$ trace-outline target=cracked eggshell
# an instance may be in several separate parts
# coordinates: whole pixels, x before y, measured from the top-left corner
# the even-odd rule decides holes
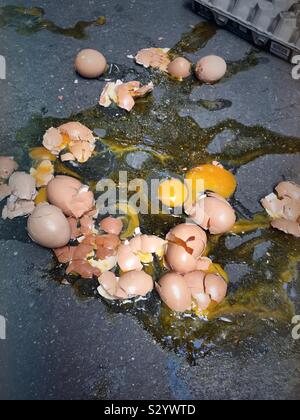
[[[152,235],[137,235],[137,236],[133,238],[130,242],[130,246],[135,253],[152,254],[160,253],[160,252],[167,242],[160,238],[156,236]]]
[[[124,245],[124,244],[119,247],[118,252],[118,264],[120,268],[123,272],[136,271],[140,271],[144,268],[139,257],[135,254],[134,253],[131,248],[130,245]]]
[[[120,235],[123,229],[123,223],[121,219],[114,218],[110,216],[104,219],[100,222],[100,229],[109,234]]]
[[[88,187],[83,185],[81,182],[74,178],[66,176],[57,176],[47,185],[47,195],[49,202],[62,210],[65,215],[80,218],[94,207],[94,196],[92,192],[88,190]]]
[[[8,185],[4,184],[0,184],[0,202],[11,195],[11,189]]]
[[[61,151],[65,148],[63,136],[57,128],[51,127],[51,128],[47,130],[43,137],[43,146],[53,154],[53,155],[58,156]]]
[[[185,312],[191,309],[192,303],[192,296],[187,284],[184,280],[183,276],[175,273],[168,273],[160,279],[160,280],[156,285],[156,289],[161,298],[166,305],[172,310],[178,312]]]
[[[9,180],[9,187],[11,188],[12,194],[16,197],[21,200],[27,200],[29,201],[34,200],[37,194],[36,187],[36,182],[34,178],[30,175],[24,172],[16,172],[12,174]]]
[[[11,220],[16,218],[19,217],[27,216],[33,212],[35,208],[35,203],[32,201],[16,199],[16,197],[12,196],[8,198],[6,206],[3,209],[2,213],[2,217],[4,220],[9,219]]]
[[[104,74],[107,68],[107,61],[103,54],[96,50],[92,49],[85,49],[80,51],[77,56],[75,60],[75,69],[82,77],[90,79],[97,78]]]
[[[207,237],[205,232],[198,226],[190,224],[181,224],[172,229],[167,236],[168,244],[165,258],[167,264],[171,270],[177,273],[184,274],[197,270],[197,264],[198,260],[202,255],[205,250],[207,243]]]
[[[100,284],[105,291],[110,297],[110,299],[115,299],[116,291],[117,293],[118,283],[118,279],[115,274],[109,271],[100,276],[98,280]],[[102,295],[101,292],[100,295]]]
[[[71,228],[66,218],[61,210],[54,206],[45,203],[37,206],[29,218],[27,226],[28,233],[32,240],[43,247],[52,249],[61,248],[67,245],[71,238]]]
[[[118,289],[115,296],[120,296],[120,298],[123,298],[125,292],[125,298],[132,298],[140,296],[144,297],[153,290],[153,280],[151,276],[147,274],[143,271],[132,271],[124,274],[120,277],[119,282]]]
[[[218,275],[212,274],[207,274],[205,278],[205,289],[206,293],[210,296],[211,300],[215,302],[220,303],[224,300],[227,294],[227,290],[228,288],[227,284],[223,278]]]
[[[18,169],[18,165],[15,161],[13,157],[1,156],[0,157],[0,179],[6,180],[7,179]]]
[[[286,182],[282,182],[276,187],[276,191],[278,195],[279,198],[289,197],[289,198],[297,200],[300,200],[300,186],[295,183],[287,181]]]
[[[174,60],[168,65],[168,71],[170,75],[180,80],[181,80],[190,76],[191,74],[191,63],[186,59],[182,57],[179,57]]]
[[[300,226],[299,222],[292,221],[283,219],[278,219],[271,222],[271,226],[275,229],[294,236],[298,238],[300,238]]]
[[[196,77],[201,81],[205,83],[214,83],[222,79],[225,75],[227,71],[227,65],[224,59],[218,56],[212,55],[204,57],[198,61],[195,69]]]
[[[83,141],[91,143],[95,143],[95,138],[92,131],[90,129],[79,122],[72,121],[58,127],[59,132],[69,137],[70,141],[76,142],[77,141]]]
[[[215,235],[222,234],[226,233],[231,231],[236,222],[236,216],[235,212],[230,203],[226,201],[223,197],[217,194],[213,193],[209,193],[201,198],[192,208],[186,209],[186,213],[189,215],[192,220],[204,229]]]

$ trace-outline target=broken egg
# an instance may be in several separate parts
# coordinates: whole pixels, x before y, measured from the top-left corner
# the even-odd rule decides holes
[[[135,58],[136,63],[141,65],[147,68],[151,67],[155,69],[158,69],[164,72],[168,72],[168,67],[171,61],[168,54],[171,49],[164,48],[166,49],[158,48],[150,48],[148,49],[143,49],[139,51]]]
[[[296,237],[300,237],[300,186],[292,182],[286,181],[281,183],[275,188],[276,194],[272,193],[263,199],[261,203],[271,218],[274,219],[271,223],[272,227],[281,231],[287,234],[290,234]]]
[[[141,263],[140,257],[134,253],[130,245],[128,245],[124,244],[119,247],[118,252],[118,264],[120,268],[123,272],[136,271],[140,271],[143,269],[143,265]]]
[[[197,264],[199,259],[203,254],[207,245],[207,237],[205,232],[198,226],[191,224],[181,224],[172,229],[167,236],[168,245],[165,257],[168,267],[173,271],[177,273],[184,274],[197,270]]]
[[[89,191],[89,187],[82,184],[81,182],[74,178],[66,176],[57,176],[47,185],[47,195],[49,202],[62,210],[65,215],[80,218],[86,213],[93,209],[94,205],[94,197],[93,192]]]
[[[171,310],[178,312],[185,312],[191,310],[192,302],[192,296],[191,292],[186,283],[181,275],[174,273],[168,273],[160,279],[156,285],[156,289],[162,300]]]
[[[186,212],[195,223],[200,226],[204,229],[209,231],[213,235],[223,234],[231,231],[236,221],[236,215],[234,210],[230,204],[222,197],[214,193],[210,193],[206,195],[201,197],[194,206],[186,209]]]
[[[29,236],[30,236],[33,241],[42,246],[48,248],[61,248],[67,245],[71,238],[71,230],[68,222],[62,211],[57,207],[45,203],[37,206],[29,218],[27,226]]]
[[[54,178],[54,167],[51,161],[49,160],[44,160],[36,167],[38,168],[31,168],[30,173],[30,175],[34,177],[36,181],[36,184],[37,188],[44,187],[42,186],[47,186],[50,181]]]
[[[163,181],[159,186],[158,191],[158,196],[161,202],[167,207],[171,208],[175,208],[183,205],[188,197],[188,192],[187,188],[184,183],[178,179],[174,178],[167,180]]]
[[[169,64],[167,69],[170,75],[177,79],[181,80],[190,76],[191,74],[191,63],[186,59],[182,57],[178,57]]]
[[[93,133],[90,129],[79,122],[71,121],[57,128],[51,127],[45,134],[43,138],[43,146],[54,155],[57,156],[64,150],[67,152],[62,154],[61,159],[63,161],[74,161],[76,160],[80,163],[84,163],[91,157],[95,147],[96,138],[94,137]]]
[[[201,58],[197,63],[195,71],[196,77],[201,81],[205,83],[214,83],[222,79],[225,75],[227,71],[227,65],[224,59],[218,56],[211,55]]]
[[[18,169],[18,165],[15,161],[13,157],[1,156],[0,157],[0,179],[6,180],[7,179]]]
[[[229,198],[233,195],[235,191],[237,186],[237,182],[235,177],[232,173],[221,166],[216,162],[212,164],[205,164],[198,167],[194,168],[187,173],[186,178],[188,188],[193,201],[195,201],[206,191],[211,191],[217,193],[225,198]]]
[[[8,198],[6,206],[3,209],[2,213],[2,217],[4,220],[9,219],[11,220],[20,217],[28,216],[29,215],[33,212],[35,208],[35,204],[34,201],[24,200],[18,199],[14,196],[12,194],[12,196]]]
[[[115,218],[114,218],[110,216],[110,217],[103,219],[100,223],[100,229],[109,234],[120,235],[123,229],[123,224],[122,220]]]
[[[208,309],[212,302],[221,303],[225,299],[227,292],[227,284],[222,277],[214,274],[208,274],[204,272],[200,271],[195,271],[184,276],[185,281],[199,310],[204,311]]]
[[[115,103],[119,107],[129,112],[132,110],[135,105],[135,98],[140,98],[145,96],[154,90],[154,86],[152,82],[147,85],[142,86],[140,82],[135,81],[124,83],[120,80],[116,82],[111,82],[107,83],[102,92],[100,97],[99,104],[104,107],[108,107]]]
[[[80,51],[77,56],[75,60],[75,69],[82,77],[91,79],[101,77],[99,76],[103,75],[107,68],[107,61],[103,54],[96,50],[92,49],[85,49]]]
[[[30,201],[34,200],[37,194],[36,187],[36,182],[34,178],[30,175],[24,172],[14,172],[9,179],[9,187],[11,188],[12,194],[16,197],[21,200],[26,200]]]
[[[105,298],[111,300],[126,300],[131,299],[137,297],[144,297],[153,290],[153,280],[151,276],[142,271],[132,271],[122,275],[120,278],[117,278],[115,274],[111,272],[105,273],[98,278],[100,286],[98,289],[99,294]]]

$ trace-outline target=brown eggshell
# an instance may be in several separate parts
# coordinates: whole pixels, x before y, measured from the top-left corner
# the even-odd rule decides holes
[[[208,228],[210,233],[215,235],[230,232],[236,222],[236,215],[234,210],[230,204],[222,197],[216,194],[212,194],[204,198],[204,210],[207,215],[209,219]]]
[[[205,289],[206,293],[210,296],[211,300],[215,302],[220,303],[225,299],[227,292],[227,288],[228,288],[227,284],[223,278],[217,275],[213,274],[207,274],[205,278]]]
[[[207,245],[207,236],[205,232],[200,227],[193,224],[184,223],[176,226],[175,228],[171,230],[167,236],[167,240],[173,241],[174,238],[177,238],[185,242],[187,246],[193,250],[192,257],[197,258],[201,256]],[[191,238],[195,238],[192,241]]]
[[[156,286],[157,291],[165,304],[172,310],[178,312],[184,312],[190,310],[192,303],[192,299],[191,292],[188,287],[182,276],[175,273],[169,273],[162,277]]]
[[[295,183],[286,181],[281,183],[276,187],[276,191],[278,195],[279,198],[289,197],[293,199],[298,200],[300,199],[300,186]]]
[[[195,72],[197,78],[201,81],[205,83],[213,83],[218,81],[224,77],[226,73],[227,69],[227,65],[224,59],[214,55],[210,55],[212,56],[207,56],[199,60],[196,66]]]
[[[121,219],[113,218],[114,217],[110,217],[103,219],[100,223],[100,229],[109,234],[120,235],[123,229],[123,223]]]
[[[34,178],[30,175],[24,172],[16,172],[12,174],[9,180],[9,187],[11,188],[12,194],[16,197],[21,200],[34,200],[37,194],[36,189],[36,182]]]
[[[4,220],[9,219],[11,220],[16,218],[19,217],[27,216],[33,212],[35,208],[35,204],[34,201],[23,200],[17,199],[13,196],[12,196],[8,198],[6,206],[3,209],[2,213],[2,217]]]
[[[280,219],[278,219],[271,222],[271,226],[274,228],[279,230],[287,234],[293,235],[294,236],[298,238],[300,238],[300,226],[299,222],[289,221],[291,220]]]
[[[33,241],[46,248],[61,248],[67,245],[71,238],[71,230],[68,222],[62,211],[58,208],[54,206],[46,204],[42,204],[36,207],[36,208],[29,218],[28,221],[27,227],[29,235]]]
[[[11,195],[11,189],[8,185],[4,184],[0,184],[0,202],[6,198]]]
[[[126,293],[128,299],[129,298],[140,296],[144,297],[153,290],[153,280],[151,276],[147,274],[143,271],[131,271],[121,276],[119,280],[119,285],[118,289]],[[119,292],[117,289],[116,296],[119,296]],[[123,293],[121,293],[120,297],[123,298]]]
[[[91,49],[85,49],[80,51],[76,58],[75,63],[75,68],[78,73],[83,77],[91,79],[99,77],[105,73],[107,66],[107,61],[105,57],[99,51]]]
[[[153,254],[159,252],[166,243],[167,242],[157,236],[151,235],[138,235],[130,241],[130,247],[132,248],[133,252],[140,252],[146,254]]]
[[[140,271],[143,269],[143,265],[142,265],[139,257],[133,253],[132,248],[128,245],[121,245],[118,250],[118,264],[120,268],[123,272],[136,271]]]
[[[13,157],[1,156],[0,157],[0,179],[8,179],[18,168],[18,164],[15,162]]]
[[[169,64],[168,69],[169,74],[176,78],[181,80],[182,79],[189,77],[191,74],[191,64],[188,60],[184,59],[186,58],[178,57]]]
[[[43,146],[53,154],[57,156],[58,156],[61,151],[64,147],[63,142],[63,137],[59,130],[57,128],[51,127],[51,128],[47,130],[43,137]]]
[[[67,135],[72,142],[81,141],[83,141],[93,143],[95,142],[95,138],[92,131],[87,127],[79,122],[73,121],[67,123],[60,126],[59,126],[58,130],[63,134]]]
[[[197,259],[185,251],[183,247],[172,244],[168,246],[165,258],[167,265],[170,270],[180,274],[184,274],[188,273],[197,269]]]
[[[88,191],[88,187],[85,186],[79,181],[74,178],[66,176],[57,176],[47,185],[47,196],[50,203],[58,207],[63,211],[65,215],[80,218],[86,213],[92,209],[94,205],[94,196],[92,192]]]
[[[98,280],[99,280],[100,285],[104,288],[107,293],[113,297],[115,296],[117,291],[118,285],[118,280],[115,274],[111,272],[106,272],[100,276]]]

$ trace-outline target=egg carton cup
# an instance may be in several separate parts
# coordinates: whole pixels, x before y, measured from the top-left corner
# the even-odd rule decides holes
[[[290,62],[294,55],[300,55],[300,1],[290,0],[193,0],[193,5],[194,11],[209,20],[213,20],[220,26],[228,29],[241,37],[270,52]]]

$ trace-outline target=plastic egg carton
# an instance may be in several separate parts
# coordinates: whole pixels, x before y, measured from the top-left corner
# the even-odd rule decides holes
[[[193,0],[193,7],[196,12],[202,16],[210,20],[215,20],[218,25],[226,28],[261,48],[265,49],[286,60],[291,60],[294,55],[300,54],[300,1],[290,0]]]

